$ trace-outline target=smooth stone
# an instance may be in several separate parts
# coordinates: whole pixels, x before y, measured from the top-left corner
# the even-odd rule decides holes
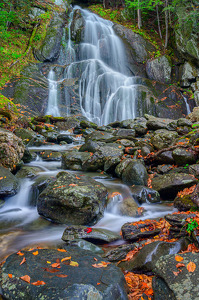
[[[4,166],[0,166],[0,196],[3,197],[15,195],[18,191],[20,186],[19,181],[8,169],[3,167]]]

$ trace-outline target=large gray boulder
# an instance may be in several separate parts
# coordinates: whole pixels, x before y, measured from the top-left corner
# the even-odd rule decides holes
[[[32,255],[36,250],[28,251],[22,251],[27,262],[20,264],[23,258],[15,253],[9,256],[3,266],[1,274],[1,284],[3,297],[6,299],[22,299],[33,300],[50,299],[55,300],[59,299],[112,300],[128,300],[125,288],[125,279],[123,274],[120,269],[103,258],[96,254],[90,251],[83,250],[75,246],[71,246],[64,249],[38,249],[38,255]],[[24,275],[29,276],[29,282],[22,279]]]
[[[82,164],[89,159],[91,153],[85,152],[70,151],[62,154],[62,169],[69,169],[77,171],[77,170],[82,171]]]
[[[105,187],[100,183],[84,175],[82,175],[79,177],[71,173],[65,171],[58,173],[56,181],[50,183],[47,187],[39,196],[37,204],[38,213],[46,218],[50,219],[55,222],[64,224],[85,225],[93,224],[103,216],[104,208],[106,203],[107,195],[107,191]]]
[[[127,165],[127,166],[122,173],[122,181],[127,184],[130,185],[147,185],[147,181],[148,177],[146,169],[142,162],[139,161],[141,160],[135,160],[137,159],[133,160]]]
[[[175,142],[178,136],[177,132],[173,131],[169,131],[164,129],[159,129],[161,130],[157,130],[154,132],[154,136],[151,138],[151,142],[155,149],[160,150],[166,148],[175,144]]]
[[[20,161],[22,158],[24,153],[25,147],[21,139],[11,132],[7,130],[0,128],[0,165],[1,165],[12,170],[13,170]]]

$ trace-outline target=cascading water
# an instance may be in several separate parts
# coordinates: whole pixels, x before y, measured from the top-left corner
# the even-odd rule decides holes
[[[189,115],[191,112],[190,107],[185,96],[184,96],[182,92],[182,96],[184,100],[186,107],[187,111],[187,115]]]
[[[70,65],[67,70],[66,78],[76,78],[78,73],[80,79],[79,84],[79,95],[82,114],[89,120],[101,125],[105,125],[111,122],[125,120],[123,119],[135,118],[136,114],[135,100],[136,98],[136,85],[133,77],[127,77],[126,60],[124,47],[120,39],[115,34],[112,27],[112,22],[105,20],[90,12],[79,7],[75,7],[71,16],[72,17],[76,9],[80,10],[85,22],[84,30],[83,34],[84,38],[82,44],[81,42],[78,48],[78,52],[79,60],[76,58],[73,63],[69,60]],[[69,50],[72,44],[70,40],[71,38],[71,32],[69,35],[68,48]],[[71,21],[69,24],[69,33],[71,30]]]
[[[57,82],[55,76],[55,72],[51,69],[48,76],[49,88],[48,104],[47,109],[45,114],[47,115],[51,115],[55,117],[59,117],[60,115],[59,109],[58,106],[57,88]]]

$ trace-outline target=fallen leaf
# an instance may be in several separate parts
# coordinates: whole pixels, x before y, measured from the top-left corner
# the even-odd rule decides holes
[[[37,251],[33,252],[32,254],[36,256],[36,254],[37,256],[39,252]]]
[[[68,275],[63,274],[59,274],[55,276],[62,278],[68,277]]]
[[[70,266],[78,267],[79,265],[77,262],[73,261],[71,261],[70,264]]]
[[[64,252],[68,252],[64,249],[57,249],[57,251]]]
[[[178,272],[173,271],[173,273],[175,276],[179,276],[177,275],[181,272],[178,271]]]
[[[182,263],[178,263],[176,266],[177,268],[181,267],[185,267],[186,266]]]
[[[146,295],[153,295],[153,289],[152,288],[146,291],[145,292]]]
[[[70,257],[66,257],[62,259],[61,258],[61,262],[63,262],[71,259],[71,255]]]
[[[98,282],[97,285],[98,285],[102,284]]]
[[[101,268],[106,267],[108,266],[101,263],[97,263],[99,264],[93,264],[92,266],[96,268]]]
[[[49,264],[51,264],[51,262],[49,261],[46,262]]]
[[[98,261],[98,259],[94,257],[93,259],[96,261]]]
[[[175,258],[175,260],[179,262],[184,260],[184,258],[178,255],[176,255]]]
[[[21,262],[20,265],[21,265],[26,262],[26,258],[24,257]]]
[[[12,274],[8,274],[8,277],[11,278],[12,278]]]
[[[60,268],[60,263],[53,263],[51,266],[51,267],[56,268]]]
[[[41,285],[45,285],[46,283],[43,281],[39,281],[39,280],[30,284],[37,286]]]
[[[30,276],[26,275],[23,276],[19,278],[28,283],[30,283]]]
[[[18,250],[17,255],[22,256],[25,254],[20,251],[19,252]]]
[[[42,267],[43,270],[48,272],[53,273],[59,272],[59,270],[55,269],[44,268]]]
[[[188,273],[189,272],[194,272],[196,268],[196,264],[192,262],[190,262],[187,266]]]

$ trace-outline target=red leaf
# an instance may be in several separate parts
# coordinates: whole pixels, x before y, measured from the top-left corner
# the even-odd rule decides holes
[[[182,263],[178,263],[176,266],[177,268],[181,267],[185,267],[186,266]]]

